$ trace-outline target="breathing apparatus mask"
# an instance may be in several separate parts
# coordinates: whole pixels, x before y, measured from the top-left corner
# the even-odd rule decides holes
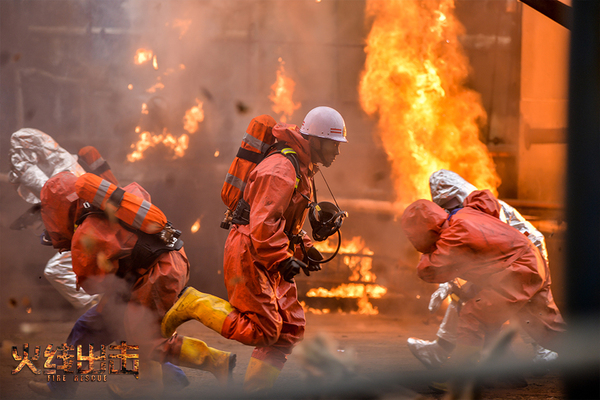
[[[321,171],[320,172],[335,203],[336,204],[326,201],[318,202],[317,200],[315,184],[313,179],[313,191],[314,201],[303,195],[309,202],[308,206],[308,216],[312,231],[312,236],[314,240],[320,242],[325,240],[337,233],[338,237],[338,242],[336,250],[329,258],[322,260],[312,259],[308,253],[304,245],[302,239],[298,241],[304,255],[307,260],[317,263],[326,263],[332,260],[338,254],[342,241],[340,229],[343,223],[343,218],[348,217],[348,213],[340,209],[330,188]]]
[[[318,203],[313,202],[309,204],[309,211],[308,215],[310,224],[312,229],[312,236],[315,241],[324,241],[330,236],[338,232],[341,227],[343,222],[343,218],[348,216],[348,213],[339,209],[335,204],[326,201]]]

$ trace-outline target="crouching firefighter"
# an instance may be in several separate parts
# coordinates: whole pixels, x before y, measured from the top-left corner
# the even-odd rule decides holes
[[[344,213],[330,203],[309,202],[314,191],[313,177],[318,170],[318,164],[329,167],[339,153],[339,144],[347,142],[344,119],[336,110],[328,107],[317,107],[307,114],[301,127],[289,124],[276,124],[274,119],[265,115],[252,119],[237,157],[229,171],[222,194],[223,199],[230,208],[227,215],[232,226],[225,244],[224,259],[224,276],[229,302],[189,287],[182,294],[177,302],[165,316],[162,323],[162,334],[169,338],[179,325],[193,318],[227,338],[255,347],[246,371],[244,389],[250,392],[267,390],[273,386],[294,346],[303,339],[305,324],[304,310],[298,300],[294,276],[303,270],[306,275],[321,269],[320,264],[326,261],[301,228],[308,212],[315,240],[322,240],[339,231]],[[229,189],[236,189],[242,199],[231,202],[227,195]],[[248,167],[241,172],[234,167],[239,158]]]
[[[49,238],[55,248],[71,250],[74,271],[77,277],[77,284],[89,294],[103,293],[102,301],[78,318],[65,343],[71,347],[81,345],[85,354],[92,343],[95,350],[100,350],[100,346],[122,341],[139,346],[139,382],[146,381],[156,395],[156,388],[167,382],[179,379],[184,386],[188,383],[184,375],[173,376],[173,368],[165,368],[169,363],[210,372],[222,383],[227,383],[235,364],[235,355],[209,347],[202,341],[194,338],[174,335],[166,339],[161,335],[160,326],[163,317],[173,304],[189,279],[189,263],[177,230],[170,225],[160,210],[150,202],[150,195],[136,183],[120,188],[94,174],[85,174],[78,178],[70,172],[62,172],[49,179],[41,191],[42,217]],[[54,397],[69,397],[75,394],[77,384],[31,382],[29,387],[38,393]],[[111,388],[114,394],[129,398],[116,386]],[[137,395],[148,396],[142,389]]]

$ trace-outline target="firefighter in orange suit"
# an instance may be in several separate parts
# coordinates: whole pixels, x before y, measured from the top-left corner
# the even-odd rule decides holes
[[[565,323],[552,297],[550,271],[541,254],[527,237],[499,219],[501,205],[489,190],[472,192],[464,201],[464,207],[449,215],[439,205],[427,200],[419,200],[411,204],[405,211],[401,220],[402,227],[414,247],[422,253],[417,269],[420,279],[432,283],[443,283],[458,278],[468,281],[470,286],[458,292],[462,305],[459,315],[456,349],[453,354],[455,360],[474,361],[484,342],[485,335],[498,332],[503,323],[514,317],[529,335],[541,345],[550,349],[556,349],[561,333],[565,331]]]
[[[276,380],[295,344],[302,340],[305,327],[305,316],[297,297],[297,289],[293,277],[303,269],[306,274],[320,269],[319,263],[308,260],[297,245],[290,245],[290,237],[301,233],[313,187],[312,180],[319,164],[329,168],[339,153],[339,144],[347,142],[344,118],[335,110],[328,107],[317,107],[307,114],[300,129],[294,125],[278,124],[273,127],[273,135],[296,153],[299,163],[299,182],[294,165],[281,153],[265,157],[250,174],[242,199],[249,205],[248,223],[244,225],[234,224],[225,243],[224,270],[229,302],[188,287],[162,321],[162,331],[166,338],[181,324],[193,317],[227,338],[249,345],[256,346],[246,372],[244,386],[247,391],[269,390]],[[305,233],[301,239],[305,245],[312,260],[323,260],[320,254],[311,244]]]
[[[174,303],[189,278],[189,263],[182,247],[178,250],[155,249],[155,245],[145,241],[143,233],[127,229],[101,210],[90,208],[75,193],[75,184],[78,178],[68,172],[62,172],[49,179],[41,193],[43,223],[54,248],[71,250],[74,270],[79,286],[90,294],[103,293],[100,303],[89,310],[77,320],[67,340],[68,345],[81,345],[87,352],[88,345],[93,343],[96,349],[114,342],[126,341],[132,345],[139,345],[139,356],[141,363],[151,360],[161,363],[171,362],[178,365],[211,372],[219,381],[226,383],[235,364],[235,355],[209,347],[198,339],[174,335],[167,339],[161,337],[160,326],[162,318]],[[75,384],[66,385],[62,382],[54,385],[31,382],[30,387],[38,393],[53,396],[72,396],[77,388]],[[136,183],[132,183],[122,189],[150,202],[150,195]],[[154,371],[153,378],[160,378],[162,371]],[[140,365],[140,375],[145,372]]]

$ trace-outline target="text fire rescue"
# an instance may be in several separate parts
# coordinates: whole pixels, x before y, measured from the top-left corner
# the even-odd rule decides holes
[[[43,355],[46,359],[44,366],[44,374],[48,375],[48,381],[67,381],[67,374],[75,373],[72,369],[75,358],[77,363],[77,375],[73,375],[73,380],[79,382],[96,382],[107,381],[107,358],[109,362],[108,374],[129,374],[139,378],[139,354],[127,353],[132,350],[139,350],[139,345],[128,345],[124,340],[118,345],[108,345],[108,351],[117,350],[118,354],[107,354],[106,345],[101,345],[98,356],[94,354],[94,347],[90,344],[88,356],[83,354],[81,345],[76,346],[64,344],[58,346],[53,350],[53,344],[47,345]],[[38,361],[40,354],[40,347],[36,346],[32,355],[29,354],[29,343],[24,343],[23,348],[23,355],[19,357],[16,346],[12,347],[13,360],[21,362],[12,372],[13,375],[18,373],[26,366],[36,375],[42,374],[41,370],[34,365],[33,361]],[[62,365],[56,365],[54,358],[62,359]],[[132,369],[127,369],[127,360],[132,360]],[[120,362],[120,369],[115,368],[115,362],[118,358]],[[87,369],[82,366],[85,361],[89,364]],[[100,366],[99,370],[94,368],[96,361]],[[62,370],[64,375],[57,375],[57,370]]]

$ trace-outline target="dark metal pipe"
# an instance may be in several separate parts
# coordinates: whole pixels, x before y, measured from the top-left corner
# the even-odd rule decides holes
[[[585,323],[600,336],[600,158],[600,1],[592,0],[573,0],[573,28],[571,34],[569,86],[567,188],[566,198],[567,210],[567,318],[572,322]],[[600,364],[586,374],[566,377],[567,396],[573,399],[600,398]],[[584,349],[589,343],[579,343]]]
[[[571,7],[557,0],[521,0],[521,1],[537,11],[568,29],[571,31],[573,19],[573,11]]]

